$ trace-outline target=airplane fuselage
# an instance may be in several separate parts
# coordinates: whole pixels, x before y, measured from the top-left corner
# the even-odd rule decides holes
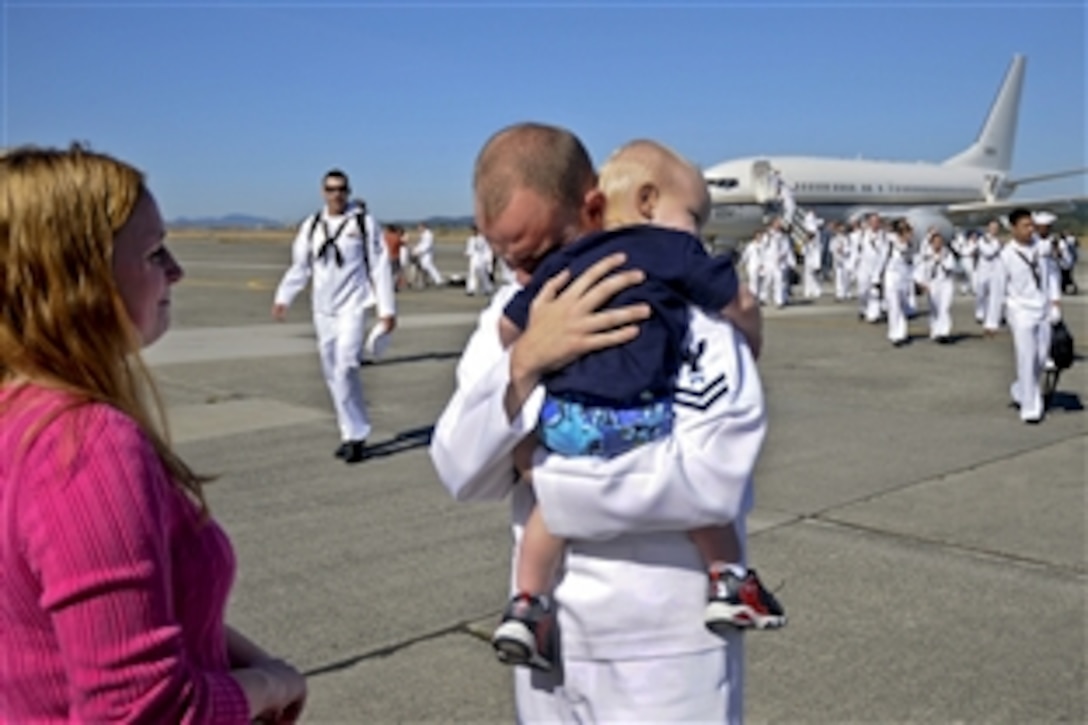
[[[812,210],[824,220],[848,220],[868,211],[877,211],[889,215],[898,210],[917,210],[929,207],[940,208],[949,204],[1005,198],[1010,190],[1003,188],[1004,174],[988,169],[937,164],[811,157],[749,157],[718,164],[705,171],[712,203],[712,213],[706,231],[732,239],[742,239],[752,235],[764,224],[768,208],[778,200],[770,169],[775,169],[791,186],[794,199],[799,207]]]

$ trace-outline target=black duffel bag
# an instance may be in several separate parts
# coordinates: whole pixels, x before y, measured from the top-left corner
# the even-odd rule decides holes
[[[1072,366],[1074,359],[1074,340],[1063,320],[1059,320],[1052,325],[1050,356],[1058,370],[1066,370]]]

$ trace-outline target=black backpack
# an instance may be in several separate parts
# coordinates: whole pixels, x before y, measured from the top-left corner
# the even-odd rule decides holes
[[[1052,325],[1052,333],[1050,349],[1050,356],[1058,370],[1066,370],[1072,366],[1074,359],[1074,340],[1064,321],[1060,320]]]

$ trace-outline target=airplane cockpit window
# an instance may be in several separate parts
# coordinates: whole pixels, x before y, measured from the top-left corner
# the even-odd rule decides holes
[[[708,186],[720,189],[731,189],[737,187],[739,183],[738,179],[732,178],[708,178],[707,181]]]

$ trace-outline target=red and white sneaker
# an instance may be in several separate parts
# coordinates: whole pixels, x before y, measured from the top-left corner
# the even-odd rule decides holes
[[[545,671],[551,671],[555,665],[556,639],[555,614],[549,597],[519,593],[510,600],[503,614],[502,620],[492,637],[491,641],[499,660],[505,664],[516,666],[521,665]]]
[[[745,577],[741,578],[731,571],[711,571],[707,606],[705,612],[705,623],[708,629],[719,634],[735,629],[775,629],[785,626],[787,619],[782,606],[772,594],[764,588],[754,569],[749,569]]]

